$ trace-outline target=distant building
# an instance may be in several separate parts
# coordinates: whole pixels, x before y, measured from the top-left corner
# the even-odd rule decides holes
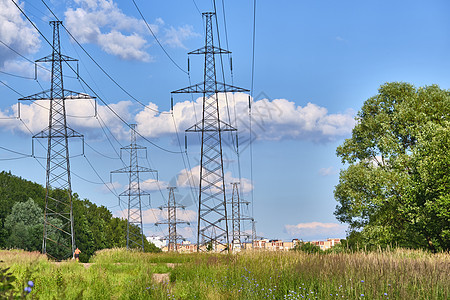
[[[276,239],[268,240],[270,239],[261,239],[250,242],[245,242],[241,244],[239,251],[288,251],[296,247],[299,243],[303,242],[298,239],[294,239],[290,241],[284,241]],[[340,238],[329,238],[325,241],[311,241],[305,243],[310,243],[319,246],[321,250],[326,250],[335,246],[340,243]],[[182,253],[192,253],[197,252],[197,245],[193,244],[189,241],[184,241],[180,244],[177,244],[177,252]],[[226,250],[225,245],[219,244],[213,246],[212,252],[222,252]],[[168,247],[164,239],[164,244],[161,248],[163,252],[168,251]],[[203,244],[200,248],[200,252],[206,252],[208,251],[206,246]]]
[[[338,244],[340,244],[340,239],[338,238],[329,238],[325,241],[312,241],[308,243],[310,243],[320,247],[321,250],[326,250],[331,248]]]

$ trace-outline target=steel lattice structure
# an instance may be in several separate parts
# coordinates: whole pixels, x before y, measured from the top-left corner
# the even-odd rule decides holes
[[[168,239],[168,251],[177,251],[177,241],[185,239],[177,233],[177,224],[189,224],[189,222],[184,221],[177,218],[177,209],[186,208],[182,205],[177,204],[175,197],[175,193],[174,192],[176,188],[174,187],[168,187],[169,193],[168,203],[167,206],[161,206],[160,209],[167,209],[167,216],[168,214],[167,220],[155,223],[157,225],[163,224],[167,224],[169,233],[167,237]]]
[[[71,256],[75,248],[75,241],[72,202],[72,194],[69,155],[68,139],[75,137],[84,138],[81,134],[67,126],[65,99],[93,99],[94,97],[64,89],[63,80],[63,62],[76,61],[78,60],[61,54],[59,27],[62,23],[61,21],[51,21],[50,23],[53,27],[53,49],[52,54],[35,61],[38,62],[52,62],[51,89],[19,99],[19,101],[26,101],[49,100],[49,124],[47,128],[32,137],[35,138],[43,138],[48,140],[46,175],[46,187],[42,252],[52,258],[58,260],[65,259]]]
[[[248,92],[249,90],[217,82],[216,77],[215,54],[228,54],[232,52],[214,46],[213,33],[213,12],[207,12],[202,14],[205,20],[205,46],[187,54],[204,55],[204,82],[171,92],[174,94],[181,93],[198,93],[203,94],[203,101],[202,120],[185,131],[188,132],[201,132],[201,149],[199,191],[197,249],[201,250],[201,245],[209,245],[214,249],[219,249],[215,246],[222,245],[222,249],[227,249],[229,244],[228,237],[227,212],[224,176],[222,150],[222,132],[237,130],[229,124],[220,119],[218,93],[237,92]]]
[[[232,187],[231,210],[232,212],[231,220],[232,226],[232,247],[233,251],[240,251],[242,244],[242,237],[251,238],[249,234],[241,231],[241,221],[254,221],[254,219],[250,217],[245,216],[242,212],[242,205],[247,205],[247,206],[251,203],[247,201],[242,201],[240,197],[239,187],[239,183],[238,182],[232,183]]]
[[[143,229],[141,196],[148,195],[150,194],[140,189],[140,173],[149,172],[156,172],[158,171],[138,165],[138,150],[145,150],[148,148],[138,145],[136,142],[136,135],[135,124],[131,124],[131,144],[120,149],[129,152],[130,160],[129,166],[110,172],[111,174],[118,173],[125,173],[129,174],[129,180],[128,189],[121,193],[118,197],[125,197],[128,199],[127,214],[127,249],[134,248],[141,248],[144,252],[144,238]]]

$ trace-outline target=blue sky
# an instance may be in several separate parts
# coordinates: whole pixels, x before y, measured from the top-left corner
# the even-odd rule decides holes
[[[333,213],[336,203],[332,193],[342,166],[335,154],[335,148],[350,136],[355,114],[366,99],[376,94],[378,87],[385,82],[404,81],[419,86],[435,84],[447,89],[449,82],[450,22],[447,16],[450,6],[447,1],[257,1],[256,19],[255,73],[253,95],[253,183],[251,179],[247,102],[248,94],[229,95],[230,116],[238,125],[241,154],[240,159],[243,195],[246,200],[253,200],[253,211],[259,236],[282,239],[301,238],[306,240],[345,236],[345,227],[334,218]],[[150,33],[132,2],[115,0],[77,0],[55,1],[45,1],[76,39],[112,78],[131,95],[147,106],[143,107],[111,81],[69,37],[65,31],[61,32],[62,53],[79,59],[80,75],[96,93],[128,123],[137,123],[137,130],[155,144],[171,151],[180,151],[173,123],[175,119],[183,150],[184,130],[195,123],[201,104],[197,98],[184,95],[175,95],[174,120],[170,115],[155,113],[149,107],[164,112],[170,111],[170,92],[189,85],[189,77],[170,61]],[[110,182],[109,172],[124,166],[115,152],[129,143],[129,131],[102,103],[98,103],[99,118],[88,117],[93,113],[91,102],[78,102],[68,105],[69,124],[84,135],[87,143],[84,157],[74,157],[71,161],[73,188],[81,197],[106,206],[118,216],[122,215],[125,208],[101,181]],[[28,103],[21,106],[21,119],[8,119],[16,114],[18,97],[34,94],[50,86],[48,71],[39,69],[38,81],[34,80],[34,66],[0,43],[0,118],[1,147],[31,155],[31,135],[45,128],[48,117],[45,101],[39,106]],[[159,171],[159,185],[152,176],[142,177],[144,188],[151,192],[151,201],[145,200],[145,232],[149,235],[167,234],[164,226],[156,227],[152,224],[164,217],[158,208],[167,196],[166,186],[175,184],[179,187],[178,196],[187,207],[181,217],[196,221],[195,191],[186,182],[186,174],[197,174],[200,148],[197,135],[189,134],[188,163],[185,156],[164,151],[141,139],[139,143],[148,148],[148,162],[142,154],[141,163]],[[201,47],[204,42],[204,30],[200,11],[213,11],[213,1],[135,1],[166,51],[183,70],[187,71],[187,52]],[[232,50],[233,79],[230,72],[229,57],[223,56],[225,81],[246,88],[251,88],[253,1],[216,1],[221,48]],[[34,60],[50,54],[50,47],[21,14],[10,0],[0,0],[0,41],[29,59]],[[42,184],[45,180],[44,159],[21,156],[0,148],[1,169]],[[25,12],[47,38],[51,39],[51,14],[41,1],[18,1]],[[227,184],[239,178],[237,158],[229,146],[224,147]],[[192,56],[190,60],[191,83],[202,82],[202,58]],[[93,94],[87,86],[68,76],[64,81],[67,89]],[[126,188],[127,178],[114,175],[110,187],[119,193]],[[181,234],[193,238],[193,227],[181,228]],[[73,156],[80,152],[80,143],[73,142],[70,149]],[[45,156],[45,150],[36,143],[36,156]],[[70,70],[64,66],[65,75],[73,76]],[[222,110],[226,111],[222,96]]]

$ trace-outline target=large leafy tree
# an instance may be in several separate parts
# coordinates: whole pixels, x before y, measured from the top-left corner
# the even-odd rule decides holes
[[[433,251],[450,249],[450,168],[450,91],[441,89],[435,85],[417,88],[410,84],[395,82],[382,85],[377,95],[365,101],[356,118],[357,123],[350,138],[337,148],[337,154],[346,166],[340,173],[339,183],[335,189],[335,197],[338,202],[335,213],[337,219],[350,225],[349,234],[350,243],[358,242],[362,246],[370,247],[392,245],[416,248],[427,248]]]

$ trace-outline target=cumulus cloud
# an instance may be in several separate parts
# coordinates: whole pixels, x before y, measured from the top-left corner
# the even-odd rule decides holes
[[[65,13],[65,19],[66,25],[75,38],[81,43],[91,43],[99,45],[104,51],[110,54],[118,56],[123,59],[128,60],[150,61],[151,57],[145,50],[148,46],[146,40],[142,34],[145,25],[143,21],[128,16],[124,14],[114,1],[110,0],[75,0],[74,3],[79,7],[73,8],[69,8]]]
[[[11,0],[0,0],[0,40],[11,48],[24,55],[35,53],[39,50],[40,45],[40,41],[37,33],[29,22],[23,18],[20,12]],[[8,61],[7,70],[12,70],[15,68],[13,61],[18,58],[17,54],[4,45],[0,43],[0,68],[6,70],[5,63]],[[17,2],[23,9],[25,5],[24,2]]]
[[[285,225],[285,231],[290,235],[294,237],[305,239],[319,239],[335,237],[345,237],[345,231],[348,227],[346,225],[338,223],[330,223],[312,222],[307,223],[299,223],[295,225]]]
[[[106,183],[102,186],[101,185],[101,189],[103,193],[110,194],[111,192],[111,190],[117,190],[122,188],[122,184],[118,183],[120,182],[114,181],[116,182]]]
[[[152,209],[142,210],[142,220],[144,224],[150,224],[160,222],[167,220],[167,210],[164,210],[153,208]],[[195,222],[197,214],[194,210],[189,210],[177,209],[177,219],[188,222]],[[115,211],[114,215],[121,218],[126,219],[128,215],[128,209],[123,209],[125,210]],[[134,210],[129,212],[134,213]]]
[[[186,49],[185,45],[182,43],[186,40],[193,37],[197,37],[200,36],[198,33],[194,32],[193,27],[190,25],[186,25],[176,28],[172,26],[169,27],[171,28],[165,29],[165,35],[164,40],[165,44],[175,48],[181,48]]]
[[[310,140],[316,142],[327,142],[350,134],[355,123],[354,118],[354,112],[350,110],[344,113],[329,114],[326,108],[309,102],[304,106],[300,106],[286,99],[262,99],[253,102],[252,107],[253,136],[259,140],[278,140],[287,139]],[[160,114],[147,108],[137,114],[135,119],[140,132],[148,137],[158,137],[175,133],[175,128],[170,114]],[[219,112],[228,123],[226,99],[236,105],[237,116],[234,118],[234,111],[231,115],[233,125],[237,124],[240,133],[244,134],[249,131],[248,108],[248,95],[243,93],[230,94],[219,94]],[[201,119],[202,105],[203,98],[199,97],[194,103],[189,101],[179,102],[174,105],[173,112],[177,127],[180,130],[189,128]],[[158,106],[150,102],[149,107],[157,110]]]
[[[95,107],[97,107],[97,114],[109,128],[114,135],[119,138],[125,138],[130,135],[124,130],[122,122],[105,106],[95,104],[94,100],[90,99],[82,100],[73,100],[68,99],[65,101],[66,107],[68,125],[77,130],[81,130],[85,133],[89,131],[100,127],[99,121],[95,118]],[[35,133],[45,129],[48,125],[49,108],[50,100],[41,100],[29,103],[27,102],[20,103],[20,116],[26,127],[22,124],[18,125],[17,121],[11,120],[5,121],[1,123],[3,129],[23,132],[29,134],[28,129]],[[131,105],[131,101],[122,101],[108,105],[121,116],[126,119],[130,118],[129,108]],[[11,117],[19,115],[19,104],[14,104],[5,112],[0,112],[0,117]]]
[[[82,43],[90,43],[99,45],[103,51],[121,58],[125,60],[134,60],[147,62],[152,60],[151,56],[147,51],[149,44],[147,40],[149,36],[149,31],[144,21],[127,15],[123,12],[113,0],[73,0],[73,7],[69,8],[65,13],[66,22],[67,26],[76,39]],[[157,18],[154,24],[148,24],[155,35],[162,31],[163,33],[161,39],[163,43],[173,47],[179,47],[184,48],[183,42],[190,38],[198,36],[193,30],[192,26],[186,25],[176,28],[172,26],[167,26],[161,18]]]
[[[180,171],[177,177],[177,186],[183,188],[192,186],[197,187],[199,186],[200,171],[200,167],[201,166],[197,165],[190,170],[184,169]],[[254,188],[250,180],[246,178],[241,178],[240,183],[240,188],[241,193],[249,193]],[[231,183],[239,182],[239,178],[233,177],[231,172],[227,171],[224,175],[224,179],[227,190],[231,193]],[[206,177],[206,180],[210,182],[214,182],[212,175]],[[217,182],[217,187],[221,186],[221,182]],[[204,174],[208,172],[204,172]]]

